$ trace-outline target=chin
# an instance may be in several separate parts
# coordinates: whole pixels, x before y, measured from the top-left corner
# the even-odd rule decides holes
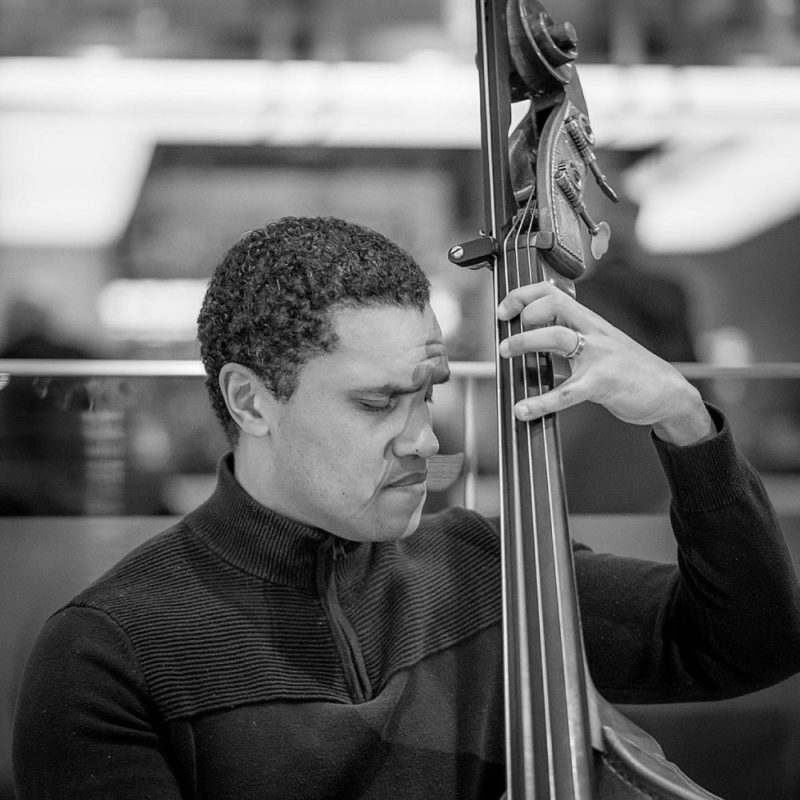
[[[417,529],[420,523],[424,501],[424,496],[422,501],[410,518],[403,532],[398,538],[404,539],[412,535]]]
[[[371,526],[353,524],[347,531],[340,534],[343,538],[359,541],[389,541],[405,539],[413,534],[419,526],[426,494],[423,494],[410,514],[408,508],[403,512],[396,508],[392,509],[393,513],[385,513],[380,515],[377,522]],[[361,522],[367,521],[362,517]]]

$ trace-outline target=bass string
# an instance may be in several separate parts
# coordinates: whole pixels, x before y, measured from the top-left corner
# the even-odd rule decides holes
[[[554,646],[554,638],[542,638],[543,655],[549,643],[549,658],[542,656],[543,673],[549,675],[544,688],[549,703],[550,697],[547,691],[551,684],[552,674],[547,672],[547,665],[556,658],[560,680],[555,681],[556,686],[568,687],[571,682],[566,654],[571,651],[567,635],[568,621],[565,617],[570,586],[565,586],[558,556],[571,558],[571,552],[559,552],[564,545],[563,528],[559,522],[564,509],[563,498],[563,487],[559,488],[560,468],[560,457],[554,436],[556,423],[555,412],[528,424],[529,454],[533,453],[534,430],[540,438],[542,444],[544,468],[544,482],[549,524],[545,529],[548,534],[551,559],[540,558],[536,578],[541,576],[543,562],[550,567],[556,595],[555,609],[557,621],[558,647]],[[531,356],[537,359],[535,373],[539,395],[555,387],[555,374],[552,363],[552,354],[544,353]],[[539,268],[538,254],[534,246],[528,246],[526,250],[527,256],[527,275],[529,282],[545,279],[544,270]],[[567,747],[560,755],[568,764],[575,765],[577,757],[577,740],[566,736],[562,743]],[[529,218],[528,242],[534,242],[536,214],[530,213]],[[529,469],[533,481],[537,478],[532,461]],[[540,620],[544,619],[543,605],[540,601]],[[555,318],[550,324],[558,323]]]
[[[552,441],[548,435],[548,424],[544,417],[525,424],[528,474],[523,477],[530,482],[534,527],[534,552],[536,560],[536,587],[540,642],[539,649],[546,730],[551,730],[552,712],[549,690],[551,681],[549,670],[550,659],[566,652],[566,645],[562,612],[563,592],[559,571],[555,562],[559,547],[559,529],[553,522],[556,518],[558,500],[554,486]],[[514,220],[514,266],[516,286],[531,284],[541,279],[535,248],[536,202],[534,193],[530,193],[523,211]],[[547,611],[544,603],[542,574],[545,564],[551,568],[557,597],[556,607],[559,649],[555,649],[545,634]],[[540,396],[548,387],[544,377],[542,359],[548,356],[539,353],[522,356],[522,384],[524,396],[529,396],[532,387]],[[541,531],[538,523],[537,502],[542,502],[537,496],[536,487],[544,481],[544,494],[548,517],[550,521],[549,530]],[[544,476],[535,475],[534,448],[537,438],[543,450]],[[546,736],[547,756],[551,765],[556,764],[552,737]],[[549,545],[553,558],[549,560],[542,556],[543,545]],[[548,771],[551,779],[551,793],[555,794],[555,786],[552,782],[555,776],[555,769]],[[512,407],[520,398],[513,396],[517,382],[512,382]],[[515,439],[515,463],[519,463],[519,450]],[[569,753],[566,759],[571,763],[573,754]],[[528,360],[535,360],[533,367]],[[523,535],[518,525],[518,534]],[[543,539],[549,535],[549,542]]]
[[[530,652],[527,593],[529,589],[524,568],[525,561],[520,490],[524,478],[520,474],[523,463],[520,455],[519,426],[514,418],[513,409],[520,398],[517,393],[519,388],[515,372],[519,363],[523,364],[522,393],[527,392],[524,358],[514,357],[501,364],[506,380],[507,390],[504,399],[508,407],[501,410],[507,420],[506,446],[511,450],[510,468],[515,472],[509,476],[511,486],[506,487],[506,502],[511,520],[508,562],[506,566],[508,589],[508,626],[514,630],[517,643],[516,649],[512,648],[517,657],[516,682],[517,694],[515,700],[518,747],[515,759],[520,769],[514,774],[523,781],[522,792],[526,796],[533,794],[536,771],[534,767],[533,698],[530,678],[534,673],[529,662]],[[513,219],[503,244],[502,274],[505,279],[505,294],[521,285],[521,272],[518,251],[520,239],[521,217],[519,212]],[[522,330],[521,317],[502,324],[501,329],[508,336]],[[514,256],[513,261],[508,260],[513,248]],[[514,506],[510,507],[509,497],[513,498]],[[539,630],[541,630],[541,616],[539,616]],[[495,266],[500,271],[501,262]]]
[[[531,393],[531,365],[528,359],[536,359],[534,386],[541,395],[544,385],[538,362],[539,354],[519,356],[522,372],[520,381],[514,380],[512,367],[510,416],[512,420],[512,447],[518,487],[525,481],[530,487],[533,552],[535,560],[534,584],[537,597],[539,670],[525,670],[529,677],[538,674],[541,682],[539,696],[542,700],[542,721],[546,730],[551,730],[552,715],[551,700],[548,691],[549,684],[545,613],[542,592],[540,543],[539,518],[534,480],[533,446],[537,435],[545,442],[542,419],[525,424],[527,473],[523,467],[516,431],[521,427],[513,421],[513,407],[517,402]],[[536,263],[531,251],[534,231],[536,201],[532,192],[523,207],[515,217],[504,247],[505,254],[509,252],[509,240],[513,239],[513,276],[509,275],[509,283],[513,280],[514,288],[534,283],[536,276]],[[527,712],[523,718],[523,738],[529,743],[525,749],[532,752],[534,744],[533,723],[531,714],[533,701],[529,687],[522,687],[525,697],[523,707]],[[527,622],[528,602],[520,602],[517,611],[517,621],[520,627],[519,639],[526,644],[522,651],[525,657],[530,653]],[[545,736],[538,743],[546,747],[551,796],[555,796],[555,763],[554,742],[550,736]],[[523,537],[526,533],[517,512],[515,549],[521,565],[523,561],[524,546]],[[519,585],[516,596],[523,599],[531,588],[529,581],[530,577],[521,567],[516,570]],[[523,326],[521,318],[517,324],[521,333]],[[520,386],[522,397],[516,394]],[[548,498],[552,497],[548,484]]]

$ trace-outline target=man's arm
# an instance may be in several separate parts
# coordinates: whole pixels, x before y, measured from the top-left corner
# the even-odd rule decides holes
[[[178,800],[182,796],[167,760],[167,745],[153,718],[153,710],[128,641],[106,614],[85,608],[69,608],[53,616],[45,626],[30,657],[17,704],[13,748],[14,775],[18,800],[41,800],[45,798],[80,798],[84,800],[141,800],[147,798]]]
[[[797,579],[776,515],[757,474],[737,451],[723,416],[712,409],[720,433],[695,445],[684,447],[655,442],[672,490],[671,520],[678,545],[678,567],[582,551],[576,552],[576,564],[588,657],[597,686],[611,701],[634,703],[717,699],[750,692],[779,681],[800,670],[800,596]]]
[[[707,409],[698,391],[673,367],[560,290],[545,282],[514,289],[500,304],[497,314],[502,321],[520,317],[523,330],[502,342],[499,354],[505,358],[539,350],[572,356],[572,375],[552,391],[517,402],[515,416],[526,421],[587,401],[598,403],[624,422],[649,426],[672,489],[671,519],[678,544],[678,567],[577,550],[576,566],[588,657],[598,686],[619,702],[653,702],[730,696],[763,687],[800,670],[800,596],[795,572],[775,513],[758,476],[737,451],[722,415]]]

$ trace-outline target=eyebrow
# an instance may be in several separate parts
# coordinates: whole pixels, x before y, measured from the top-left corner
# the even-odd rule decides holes
[[[449,368],[434,370],[431,375],[429,380],[425,380],[413,385],[406,385],[393,382],[388,382],[381,385],[356,388],[352,391],[356,394],[372,394],[389,396],[413,394],[419,391],[428,384],[433,385],[441,385],[447,383],[450,379],[451,374]]]

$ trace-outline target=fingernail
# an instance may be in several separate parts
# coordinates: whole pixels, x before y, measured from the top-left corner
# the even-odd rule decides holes
[[[503,340],[499,346],[499,352],[502,357],[509,357],[509,346],[507,340]]]

